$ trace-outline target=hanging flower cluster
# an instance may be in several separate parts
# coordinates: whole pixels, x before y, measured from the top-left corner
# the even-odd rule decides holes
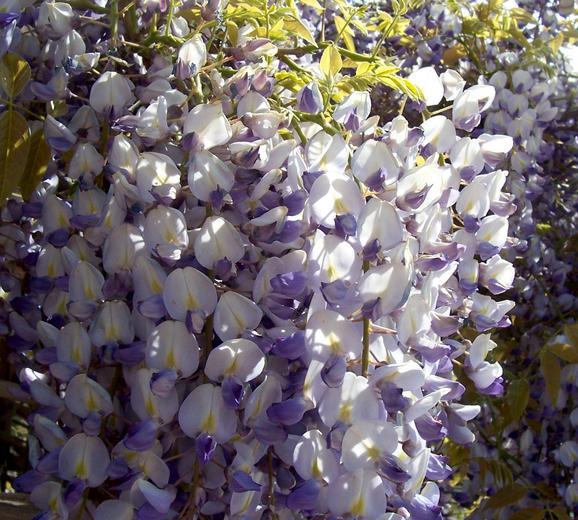
[[[394,62],[417,68],[453,66],[463,77],[482,85],[489,84],[496,88],[495,98],[472,137],[484,132],[509,135],[514,141],[510,160],[503,167],[510,170],[505,189],[514,195],[517,208],[510,218],[510,230],[517,244],[502,255],[516,267],[514,287],[506,296],[516,301],[515,325],[495,338],[500,347],[495,351],[511,381],[502,400],[480,400],[480,395],[472,395],[469,402],[482,404],[483,411],[475,422],[482,434],[466,455],[450,445],[446,453],[461,461],[460,475],[443,490],[462,506],[478,508],[482,519],[493,513],[476,503],[481,487],[491,496],[500,492],[495,501],[485,501],[506,515],[530,515],[532,510],[554,511],[563,519],[567,508],[576,513],[575,447],[576,415],[573,411],[578,394],[575,373],[578,360],[578,340],[574,331],[578,300],[576,296],[577,177],[576,158],[576,82],[558,49],[569,21],[563,18],[571,14],[571,2],[519,1],[517,7],[510,3],[511,17],[508,24],[500,24],[509,11],[498,6],[500,13],[492,11],[498,3],[481,3],[458,10],[443,1],[417,5],[402,21],[403,29],[389,37],[388,44],[395,47]],[[397,110],[399,100],[390,96],[373,96],[383,117]],[[535,58],[545,51],[547,58],[542,64]],[[512,28],[511,38],[503,37],[506,26]],[[523,18],[529,22],[527,26],[516,22]],[[495,30],[502,32],[498,40]]]
[[[509,325],[508,314],[514,303],[499,296],[513,285],[514,267],[499,254],[514,243],[508,235],[508,217],[517,209],[504,189],[509,173],[501,168],[514,143],[506,134],[475,132],[497,94],[493,85],[468,85],[458,73],[425,67],[412,72],[409,79],[421,92],[424,123],[413,127],[401,114],[380,127],[366,89],[352,90],[335,101],[332,91],[349,69],[337,46],[327,44],[304,57],[240,26],[233,47],[213,49],[210,29],[199,31],[170,4],[145,1],[131,13],[176,48],[174,53],[133,54],[144,46],[130,42],[131,25],[118,25],[118,3],[109,15],[48,0],[23,10],[11,3],[1,19],[5,49],[35,63],[34,76],[18,99],[29,107],[38,102],[50,108],[39,127],[52,159],[29,201],[12,196],[3,211],[0,232],[2,261],[2,327],[19,384],[13,395],[30,404],[29,469],[15,483],[48,518],[91,517],[97,520],[191,517],[292,518],[293,514],[367,518],[441,518],[436,481],[445,481],[452,471],[435,447],[447,437],[462,445],[475,441],[468,425],[481,408],[459,403],[465,387],[455,379],[454,367],[460,367],[481,395],[502,394],[502,367],[485,359],[494,346],[489,330]],[[295,68],[309,80],[290,90],[281,79]],[[205,21],[221,17],[223,7],[213,1],[199,9]],[[479,332],[473,341],[455,340],[466,324]],[[443,99],[453,107],[434,114]],[[125,36],[127,50],[116,52]]]

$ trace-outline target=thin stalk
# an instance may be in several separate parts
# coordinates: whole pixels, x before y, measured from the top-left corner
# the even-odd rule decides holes
[[[307,139],[300,126],[298,121],[296,117],[293,117],[291,124],[295,130],[299,137],[302,145],[304,145],[307,143]]]
[[[316,46],[311,44],[303,46],[291,48],[279,48],[277,54],[279,58],[284,55],[302,56],[320,50],[324,49],[328,46],[334,44],[331,42],[321,42]],[[375,57],[351,51],[345,48],[335,46],[341,55],[358,62],[375,62]]]
[[[0,104],[4,104],[8,106],[12,109],[14,109],[19,110],[36,119],[38,119],[42,121],[46,118],[33,112],[18,104],[16,104],[11,101],[6,99],[0,98]]]
[[[119,17],[118,0],[112,0],[111,3],[110,12],[109,17],[110,15],[111,33],[111,40],[112,48],[116,48],[118,41],[118,31]]]
[[[268,499],[269,508],[273,506],[275,502],[274,491],[274,486],[273,455],[270,447],[267,454],[268,481],[268,494],[267,501]]]
[[[171,29],[170,29],[173,17],[175,0],[169,0],[169,4],[166,23],[164,32],[165,36],[169,36],[171,32]]]
[[[212,349],[213,337],[214,319],[214,315],[212,314],[207,317],[205,323],[204,332],[205,338],[205,342],[203,352],[204,363],[206,363],[209,355]],[[212,208],[209,204],[206,208],[206,218],[209,218],[213,213]],[[208,270],[207,275],[211,280],[214,285],[214,274],[213,270]],[[205,382],[207,382],[207,378],[203,370],[203,378]]]
[[[440,114],[452,109],[453,107],[453,105],[448,105],[450,106],[447,106],[432,112],[430,112],[430,117],[436,115]]]
[[[390,24],[387,28],[383,33],[375,47],[370,58],[375,59],[379,51],[385,40],[389,36],[398,20],[400,16],[399,12],[395,14],[395,15]]]
[[[335,40],[335,44],[339,44],[338,43],[342,36],[345,31],[349,25],[354,16],[356,16],[360,9],[355,9],[350,15],[345,22],[345,23],[341,30],[338,34]]]
[[[320,34],[321,42],[324,42],[325,40],[326,17],[326,6],[327,0],[323,0],[323,10],[321,23],[321,27]]]
[[[265,17],[266,27],[265,25],[266,33],[266,38],[269,39],[270,28],[269,11],[268,0],[264,0],[264,7]]]
[[[408,98],[408,97],[409,96],[405,95],[401,103],[398,115],[402,115],[406,105]]]
[[[87,0],[68,0],[67,3],[72,7],[76,9],[80,9],[89,10],[101,14],[107,14],[108,10],[107,9]]]
[[[362,357],[361,376],[367,377],[369,365],[369,355],[370,349],[369,345],[370,329],[370,322],[369,318],[363,317],[363,346]],[[363,264],[363,271],[366,272],[369,270],[369,261],[364,259]]]
[[[281,55],[280,57],[279,55],[279,60],[286,64],[290,69],[299,72],[308,76],[312,76],[311,72],[308,71],[300,66],[296,63],[290,58],[286,55]]]

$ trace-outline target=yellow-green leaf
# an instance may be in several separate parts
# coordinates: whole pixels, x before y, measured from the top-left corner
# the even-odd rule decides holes
[[[0,86],[9,98],[14,99],[24,88],[30,79],[31,75],[31,70],[29,64],[17,55],[12,53],[6,53],[0,61]]]
[[[526,23],[536,23],[536,21],[529,11],[525,9],[521,8],[510,8],[509,13],[511,17],[521,22]]]
[[[523,414],[529,402],[530,390],[529,383],[525,380],[519,379],[511,382],[508,387],[506,398],[509,411],[509,419],[514,422],[518,421]]]
[[[27,121],[15,110],[9,109],[0,115],[0,205],[4,202],[6,198],[10,197],[18,186],[22,177],[27,160],[30,146],[30,130]]]
[[[564,42],[564,36],[560,31],[555,37],[548,41],[548,45],[554,54],[557,54],[559,51]]]
[[[316,42],[314,37],[307,27],[297,18],[285,19],[284,25],[286,30],[299,36],[311,44],[316,45]]]
[[[238,27],[236,23],[230,20],[229,19],[226,23],[226,31],[227,37],[229,41],[232,46],[237,46],[239,28]]]
[[[510,520],[542,520],[545,516],[546,511],[541,508],[533,507],[531,508],[526,508],[518,511],[511,514]]]
[[[347,22],[341,17],[336,15],[334,18],[334,22],[337,30],[344,42],[347,49],[353,52],[356,50],[355,45],[353,38],[354,33],[351,28],[347,26]],[[335,42],[338,43],[338,41]]]
[[[552,403],[556,403],[560,387],[561,382],[560,378],[561,374],[561,367],[558,358],[551,352],[547,350],[543,350],[541,353],[541,367],[546,387],[547,393]]]
[[[368,28],[365,22],[365,20],[363,21],[353,18],[351,21],[351,23],[354,27],[360,31],[362,35],[367,35],[368,33]]]
[[[517,483],[513,483],[506,486],[499,491],[485,502],[484,507],[492,509],[498,509],[515,503],[522,499],[528,493],[528,488]]]
[[[574,347],[578,348],[578,324],[574,322],[574,324],[564,326],[564,332],[565,334],[568,338],[570,342]]]
[[[21,178],[20,186],[23,198],[28,199],[36,187],[43,178],[49,164],[51,157],[51,150],[45,140],[43,131],[39,130],[31,136],[30,143],[30,151],[22,179]]]
[[[559,358],[569,363],[578,363],[578,347],[568,344],[564,344],[558,343],[549,346],[549,350],[555,355]]]
[[[316,0],[299,0],[301,4],[306,5],[315,9],[318,11],[323,11],[323,8],[321,4]]]
[[[321,57],[320,64],[321,71],[328,77],[335,77],[342,67],[342,60],[339,52],[334,45],[329,45],[324,51]]]

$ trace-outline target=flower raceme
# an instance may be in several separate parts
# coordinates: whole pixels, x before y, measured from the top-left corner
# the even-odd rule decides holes
[[[275,45],[240,32],[234,60],[222,75],[217,66],[200,79],[201,72],[213,59],[204,33],[189,34],[186,19],[177,17],[165,23],[189,36],[171,59],[159,55],[136,76],[115,62],[90,84],[87,96],[71,98],[71,115],[45,121],[45,132],[56,161],[28,201],[14,201],[19,210],[3,212],[2,254],[8,265],[2,282],[6,295],[6,333],[22,393],[40,405],[31,416],[30,470],[15,482],[47,514],[129,519],[197,514],[259,518],[272,512],[284,519],[297,510],[307,517],[403,518],[426,510],[429,519],[439,517],[437,482],[450,474],[434,446],[446,437],[468,444],[474,437],[467,424],[480,410],[458,404],[465,389],[452,372],[458,361],[479,392],[494,395],[501,390],[502,367],[485,359],[494,344],[486,333],[471,342],[458,343],[453,335],[468,323],[480,332],[507,325],[510,301],[492,299],[512,286],[513,267],[499,255],[508,246],[508,196],[502,192],[508,172],[495,169],[512,148],[512,140],[500,135],[469,136],[494,98],[493,86],[468,87],[458,74],[422,68],[411,77],[424,92],[427,107],[453,101],[452,118],[437,114],[414,129],[402,115],[381,127],[372,119],[369,93],[354,92],[325,108],[318,80],[308,83],[296,95],[275,82]],[[69,5],[45,1],[37,21],[38,37],[53,41],[71,32]],[[182,86],[198,82],[200,90],[188,98]],[[314,79],[316,66],[303,62]]]

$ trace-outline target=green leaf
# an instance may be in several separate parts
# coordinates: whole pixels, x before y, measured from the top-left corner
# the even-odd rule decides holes
[[[334,45],[329,45],[324,51],[321,57],[320,64],[321,71],[327,76],[332,78],[338,74],[342,67],[342,61],[341,56],[339,52]]]
[[[334,18],[334,21],[337,31],[341,34],[341,38],[343,38],[345,45],[347,49],[353,52],[356,50],[354,41],[353,37],[354,33],[345,20],[341,17],[336,15]]]
[[[558,33],[557,35],[548,42],[548,45],[554,54],[558,54],[558,52],[562,46],[564,42],[564,36],[562,33]]]
[[[31,77],[31,70],[29,64],[17,55],[12,53],[5,54],[0,62],[0,85],[5,93],[10,99],[14,99],[25,87]]]
[[[538,234],[543,236],[546,235],[552,231],[552,227],[550,224],[542,223],[538,223],[536,226],[536,230]]]
[[[517,422],[523,414],[529,402],[530,390],[530,384],[525,380],[519,379],[513,381],[509,384],[506,399],[509,411],[509,417],[512,422]]]
[[[553,405],[556,403],[560,387],[561,367],[558,358],[551,352],[545,349],[540,353],[541,367],[546,387],[546,391]]]
[[[293,18],[284,20],[284,25],[285,29],[299,36],[306,41],[316,46],[316,42],[314,37],[307,27],[297,18]]]
[[[497,509],[513,504],[517,502],[527,495],[528,489],[520,484],[513,483],[503,488],[485,502],[484,508]]]
[[[570,342],[574,347],[578,348],[578,324],[574,322],[574,324],[564,326],[564,333],[568,338]]]
[[[22,115],[11,108],[0,115],[0,204],[13,194],[14,190],[18,187],[27,162],[30,145],[30,130],[27,122]]]
[[[568,344],[563,344],[557,343],[549,346],[549,350],[560,359],[569,363],[578,363],[578,347]]]
[[[299,3],[311,7],[320,12],[324,10],[324,9],[320,3],[316,0],[299,0]]]
[[[21,190],[24,200],[28,199],[36,187],[43,178],[49,164],[51,157],[51,150],[45,140],[43,130],[38,130],[32,136],[30,140],[30,151],[22,179],[20,185]]]
[[[510,515],[510,520],[542,520],[546,515],[546,510],[536,507],[522,509]]]

